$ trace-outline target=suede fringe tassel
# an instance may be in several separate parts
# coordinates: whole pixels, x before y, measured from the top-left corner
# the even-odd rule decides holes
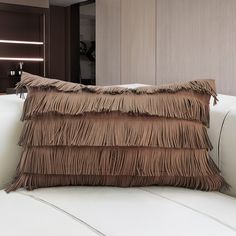
[[[22,120],[29,119],[36,116],[51,114],[70,115],[76,116],[91,113],[100,113],[117,112],[135,115],[157,116],[160,117],[199,121],[208,127],[209,123],[209,104],[201,101],[193,96],[177,96],[173,94],[145,95],[144,94],[138,95],[111,95],[82,93],[78,94],[73,94],[55,92],[53,91],[49,93],[45,91],[39,91],[37,92],[31,92],[25,101],[22,116]]]
[[[18,169],[19,173],[44,174],[73,175],[117,175],[158,176],[164,175],[173,176],[202,176],[213,175],[219,172],[217,167],[208,155],[207,151],[203,149],[198,150],[184,149],[170,149],[148,148],[143,148],[139,147],[135,148],[101,147],[32,147],[24,149]]]
[[[43,175],[23,174],[18,178],[17,178],[15,183],[5,191],[10,192],[22,187],[28,190],[32,190],[38,188],[50,187],[61,186],[106,186],[126,187],[145,186],[155,185],[162,186],[170,186],[183,187],[192,189],[196,189],[204,191],[211,191],[228,190],[229,186],[225,181],[220,175],[204,176],[184,177],[186,176],[154,176],[152,177],[148,176],[144,177],[138,176],[107,176],[86,175],[82,176],[66,175]]]
[[[215,85],[215,81],[210,79],[193,81],[181,83],[164,85],[160,86],[150,86],[140,87],[133,89],[126,88],[117,86],[101,86],[103,87],[95,86],[86,86],[81,84],[65,82],[60,80],[50,79],[43,79],[39,76],[34,75],[24,72],[23,72],[21,77],[21,81],[16,86],[17,91],[21,90],[22,87],[27,87],[39,89],[43,90],[48,89],[53,89],[57,91],[78,93],[84,91],[91,93],[102,94],[111,94],[115,95],[120,94],[147,94],[170,93],[174,93],[185,90],[186,91],[191,90],[197,93],[203,94],[207,94],[214,97],[215,104],[217,100],[217,95]]]
[[[22,146],[141,146],[173,148],[187,148],[212,149],[211,143],[208,137],[206,128],[201,123],[189,121],[137,116],[132,116],[116,114],[103,114],[97,115],[91,114],[75,117],[71,116],[67,116],[63,118],[59,116],[46,116],[40,119],[34,119],[25,121],[19,144]]]
[[[43,147],[39,148],[33,147],[25,149],[18,167],[18,176],[13,183],[6,191],[10,192],[22,187],[29,189],[61,185],[111,185],[125,187],[132,186],[155,185],[171,185],[211,191],[230,188],[229,186],[220,175],[217,167],[209,156],[206,150],[191,150],[183,149],[179,150],[169,149],[145,148],[117,148],[79,147],[67,148]]]

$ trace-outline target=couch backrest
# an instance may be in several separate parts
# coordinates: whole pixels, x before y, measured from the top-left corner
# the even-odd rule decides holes
[[[236,170],[235,172],[236,164],[236,97],[223,95],[219,95],[219,103],[214,107],[211,103],[210,127],[208,132],[214,148],[211,152],[210,155],[221,170],[223,175],[232,187],[228,194],[236,196]],[[0,188],[4,187],[9,183],[10,183],[13,177],[20,157],[21,149],[18,145],[18,141],[22,127],[22,123],[20,120],[24,100],[15,95],[2,95],[0,98],[0,171]]]

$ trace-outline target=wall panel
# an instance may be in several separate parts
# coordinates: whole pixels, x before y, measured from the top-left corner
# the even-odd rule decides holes
[[[50,49],[50,77],[55,79],[66,80],[67,80],[66,75],[66,41],[65,43],[66,38],[65,35],[66,35],[65,31],[66,17],[66,10],[64,7],[54,6],[50,6],[50,38],[51,42]]]
[[[120,55],[121,51],[120,44],[120,23],[121,19],[120,4],[120,0],[97,0],[96,3],[96,81],[98,85],[111,85],[120,84],[121,81],[120,76],[121,72],[120,65]]]
[[[121,0],[121,83],[138,83],[155,84],[155,16],[155,0]]]
[[[157,34],[156,55],[157,59],[156,74],[156,80],[158,84],[197,79],[210,78],[216,79],[218,90],[220,93],[236,95],[236,4],[236,0],[196,0],[192,1],[186,0],[156,0],[156,24]]]
[[[18,71],[20,67],[20,62],[24,62],[22,69],[30,73],[41,75],[48,75],[48,65],[49,59],[47,50],[49,45],[48,40],[48,9],[44,8],[38,8],[26,6],[19,6],[0,3],[0,40],[9,40],[8,42],[1,41],[0,46],[0,55],[1,59],[0,64],[0,92],[6,92],[8,88],[14,88],[16,83],[19,82],[20,78]],[[28,43],[21,44],[16,41],[30,41],[37,42],[40,44]],[[10,71],[15,71],[15,75],[10,77]],[[10,44],[9,41],[13,41]]]

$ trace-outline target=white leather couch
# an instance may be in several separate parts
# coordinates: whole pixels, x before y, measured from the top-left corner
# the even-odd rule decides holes
[[[212,107],[211,116],[211,125],[209,132],[214,148],[211,154],[214,160],[221,170],[223,175],[231,186],[231,190],[227,193],[207,192],[170,187],[157,187],[159,186],[136,188],[94,187],[66,187],[48,188],[29,191],[21,190],[7,194],[1,189],[0,194],[0,236],[95,236],[99,235],[114,236],[170,236],[174,235],[189,236],[203,236],[207,235],[222,236],[236,235],[236,197],[236,160],[236,97],[220,95],[218,105]],[[22,125],[19,120],[24,101],[15,95],[0,96],[0,187],[4,188],[11,180],[20,156],[20,149],[17,144]]]

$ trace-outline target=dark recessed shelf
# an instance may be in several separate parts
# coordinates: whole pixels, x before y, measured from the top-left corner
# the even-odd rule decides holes
[[[9,71],[18,71],[22,69],[21,61],[23,63],[23,70],[33,74],[44,76],[48,73],[48,60],[45,59],[48,55],[48,17],[49,9],[26,6],[11,5],[2,3],[0,3],[0,92],[2,93],[6,92],[10,94],[12,90],[20,80],[21,76],[17,75],[11,76]]]
[[[8,78],[11,79],[20,79],[21,78],[20,74],[19,76],[13,76],[9,75]]]

